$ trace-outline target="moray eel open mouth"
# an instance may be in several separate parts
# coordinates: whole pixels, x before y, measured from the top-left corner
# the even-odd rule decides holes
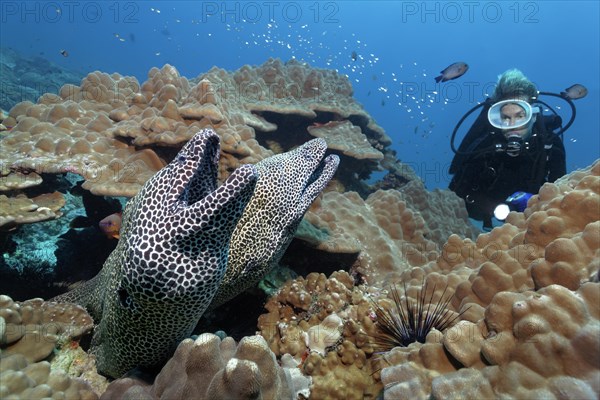
[[[324,139],[313,139],[297,149],[299,155],[306,163],[306,167],[303,175],[304,179],[304,187],[301,194],[304,206],[308,208],[312,202],[325,187],[332,178],[339,164],[339,157],[336,155],[330,155],[324,158],[327,149],[327,145]]]
[[[131,267],[124,268],[124,280],[123,287],[127,289],[140,288],[146,297],[166,298],[183,295],[188,291],[198,290],[190,282],[203,279],[200,272],[207,265],[224,265],[226,261],[228,240],[253,192],[259,174],[253,165],[242,165],[234,171],[221,186],[217,185],[218,162],[220,155],[219,136],[211,129],[205,129],[194,136],[169,164],[152,177],[137,195],[128,213],[135,222],[125,235]],[[152,293],[153,287],[162,287],[161,294]],[[185,265],[192,266],[193,272],[186,271]],[[219,237],[216,247],[214,237]],[[221,275],[215,274],[216,280]],[[185,279],[186,285],[181,284]]]
[[[172,203],[172,211],[177,212],[183,208],[191,205],[205,197],[216,189],[218,167],[218,163],[220,155],[220,145],[218,135],[213,131],[208,131],[203,135],[196,135],[182,148],[173,161],[169,178],[171,182],[171,192],[175,197],[171,199]]]

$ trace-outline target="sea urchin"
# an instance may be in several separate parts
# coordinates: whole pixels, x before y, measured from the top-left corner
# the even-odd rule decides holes
[[[432,329],[443,331],[454,323],[468,308],[455,315],[447,308],[452,296],[446,298],[447,285],[435,306],[432,302],[436,287],[434,284],[430,297],[427,296],[427,283],[424,283],[417,297],[417,302],[410,301],[405,294],[403,302],[396,286],[393,285],[391,291],[393,306],[388,310],[373,301],[379,332],[374,338],[375,343],[378,352],[386,352],[397,346],[405,347],[414,342],[424,343],[427,335]],[[404,293],[406,293],[406,286],[404,282]]]

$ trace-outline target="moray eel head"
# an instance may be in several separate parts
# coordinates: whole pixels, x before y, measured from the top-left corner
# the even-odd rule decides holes
[[[325,156],[327,146],[324,139],[314,139],[291,151],[270,157],[256,164],[259,175],[254,194],[236,228],[232,236],[229,260],[226,275],[212,303],[211,309],[234,297],[239,293],[257,283],[278,263],[291,241],[307,209],[332,178],[339,163],[339,158],[335,155]]]

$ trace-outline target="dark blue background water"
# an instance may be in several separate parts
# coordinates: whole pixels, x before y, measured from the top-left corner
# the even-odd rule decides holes
[[[600,103],[599,6],[597,1],[453,2],[368,2],[364,1],[312,2],[261,1],[257,2],[51,2],[0,2],[0,43],[30,55],[41,55],[61,65],[86,72],[98,70],[136,76],[143,83],[150,67],[172,64],[186,77],[194,77],[214,66],[234,70],[245,64],[262,64],[269,56],[286,60],[294,57],[315,67],[336,69],[350,78],[355,90],[355,96],[392,138],[401,159],[413,166],[430,187],[446,187],[449,179],[446,172],[451,156],[449,137],[458,119],[490,91],[498,75],[509,68],[519,68],[544,91],[560,92],[574,83],[584,84],[589,90],[588,96],[576,102],[578,115],[576,122],[565,135],[568,170],[587,166],[600,156]],[[434,79],[440,70],[455,61],[466,61],[471,68],[461,79],[436,85]],[[568,114],[565,105],[550,100],[566,118]],[[62,48],[68,51],[68,58],[60,54]],[[354,50],[359,57],[354,61],[351,56]]]

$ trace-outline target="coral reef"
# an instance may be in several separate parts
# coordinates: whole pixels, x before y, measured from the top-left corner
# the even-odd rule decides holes
[[[48,398],[82,400],[97,400],[98,396],[86,381],[76,378],[70,378],[63,370],[51,370],[50,363],[44,361],[33,363],[29,363],[26,358],[18,354],[3,357],[0,366],[0,396],[6,400],[37,399]]]
[[[514,293],[503,292],[494,297],[487,309],[483,323],[475,324],[465,321],[452,328],[441,337],[428,338],[426,345],[397,348],[385,357],[386,362],[393,365],[383,369],[381,373],[382,380],[386,387],[385,398],[400,398],[408,396],[439,399],[452,397],[481,398],[499,397],[512,398],[562,398],[566,394],[571,398],[596,398],[600,392],[598,363],[600,356],[598,337],[600,326],[598,305],[600,301],[600,286],[596,283],[585,283],[575,292],[559,285],[553,285],[535,292]]]
[[[294,376],[312,377],[311,398],[376,398],[383,392],[383,398],[491,398],[496,397],[597,398],[600,393],[600,342],[600,285],[597,281],[600,244],[600,161],[585,170],[572,173],[552,184],[546,184],[537,196],[533,197],[524,213],[511,213],[504,225],[478,237],[475,242],[452,234],[433,260],[419,262],[397,271],[382,271],[383,276],[394,277],[386,282],[375,269],[366,271],[376,276],[359,280],[343,271],[333,273],[330,277],[316,273],[288,281],[266,303],[267,312],[258,320],[263,350],[268,346],[273,356],[299,367]],[[230,339],[222,341],[211,335],[203,335],[201,342],[186,340],[163,371],[170,371],[161,378],[163,392],[176,397],[185,390],[192,390],[190,375],[207,373],[206,362],[194,362],[184,356],[198,346],[213,342],[214,351],[198,351],[214,358],[221,353],[221,362],[208,376],[212,396],[231,395],[240,382],[249,382],[237,396],[264,395],[262,384],[289,385],[291,373],[274,381],[256,378],[256,361],[244,363],[222,355],[236,352]],[[376,354],[374,340],[380,326],[373,302],[388,310],[393,303],[393,293],[383,286],[393,282],[404,283],[396,295],[402,301],[414,302],[421,296],[424,283],[435,290],[428,291],[427,302],[432,304],[453,296],[446,306],[451,315],[459,315],[459,321],[443,331],[431,330],[422,344],[417,342]],[[133,378],[116,381],[105,396],[136,396],[140,398],[160,398],[156,388]],[[282,389],[277,396],[289,396],[289,389]],[[261,370],[272,371],[271,367],[257,367]]]
[[[382,384],[384,398],[484,398],[563,397],[597,398],[600,392],[600,341],[600,286],[596,279],[600,251],[600,166],[600,160],[586,170],[572,173],[552,184],[546,184],[537,196],[533,197],[524,213],[512,213],[504,225],[478,237],[476,242],[452,234],[434,259],[399,257],[400,263],[380,261],[375,265],[389,266],[391,270],[373,268],[364,271],[366,285],[357,286],[349,274],[335,273],[328,279],[323,275],[313,274],[287,282],[265,305],[269,313],[258,318],[260,331],[276,354],[290,353],[303,361],[303,371],[314,378],[312,394],[317,398],[369,398],[377,395],[375,388]],[[373,351],[380,325],[371,300],[386,310],[394,304],[392,292],[385,287],[394,282],[404,283],[396,295],[400,302],[418,303],[424,286],[431,288],[423,308],[449,298],[446,308],[451,318],[458,316],[458,321],[443,331],[431,330],[423,343],[416,342],[378,354]],[[378,218],[365,213],[376,208],[350,203],[348,199],[360,202],[358,196],[327,192],[317,207],[323,209],[318,215],[337,233],[353,219],[348,232],[353,232],[364,250],[369,240],[376,241],[392,229],[370,228],[368,224],[378,220],[393,227],[394,217]],[[341,337],[324,350],[311,351],[309,334],[332,315],[342,318],[344,326]],[[358,349],[364,355],[344,360],[347,349]],[[384,210],[399,219],[402,213],[388,203]],[[337,200],[331,205],[323,204],[330,198]],[[352,331],[361,333],[355,336],[346,335]],[[383,244],[372,249],[387,249]],[[402,238],[401,233],[387,237]],[[354,377],[344,381],[346,374]]]
[[[2,133],[0,184],[2,211],[0,223],[6,231],[41,218],[57,218],[64,209],[58,196],[51,197],[53,208],[36,197],[55,188],[46,185],[51,174],[71,172],[84,177],[83,187],[94,194],[135,196],[125,213],[120,246],[107,262],[106,271],[80,289],[80,294],[97,284],[102,288],[87,305],[98,319],[92,346],[101,371],[117,376],[134,366],[163,368],[152,385],[134,373],[107,386],[95,374],[94,360],[74,344],[67,332],[87,332],[92,326],[88,319],[74,329],[64,317],[52,330],[25,315],[53,315],[51,304],[35,299],[22,305],[2,296],[0,312],[2,379],[9,377],[11,384],[0,389],[9,399],[62,390],[66,396],[89,398],[104,392],[103,398],[296,398],[301,395],[316,399],[481,398],[599,398],[600,387],[600,162],[543,186],[523,213],[511,213],[503,225],[478,236],[469,224],[463,202],[450,191],[428,192],[411,169],[397,161],[389,138],[352,97],[352,87],[344,76],[293,61],[270,60],[260,66],[245,66],[232,73],[216,68],[189,81],[170,65],[152,69],[145,83],[115,74],[91,73],[78,85],[64,85],[58,95],[44,94],[37,103],[18,103],[2,121],[13,128]],[[174,243],[162,240],[175,225],[169,216],[202,206],[199,217],[221,215],[203,200],[237,185],[249,188],[255,179],[259,194],[238,204],[248,210],[222,213],[231,218],[217,240],[206,240],[218,254],[204,259],[217,270],[200,277],[201,302],[186,301],[187,272],[177,257],[165,257],[171,264],[165,269],[160,250],[193,252],[197,249],[180,233]],[[226,313],[236,309],[216,306],[257,281],[281,263],[295,267],[302,262],[313,267],[267,278],[262,285],[270,295],[258,320],[258,336],[245,336],[237,346],[231,337],[202,334],[195,340],[186,339],[216,291],[229,255],[231,263],[223,290],[215,299],[211,313]],[[450,321],[377,347],[385,327],[399,322],[385,317],[399,314],[398,303],[424,318],[437,310]],[[144,268],[116,268],[120,259],[143,261]],[[146,212],[159,212],[159,222],[143,224],[138,221]],[[335,179],[325,188],[337,164],[335,155],[324,160],[325,146],[341,160]],[[384,179],[370,185],[364,182],[374,170],[384,172]],[[99,348],[108,343],[122,353],[112,358]],[[200,146],[194,133],[213,126]],[[162,178],[169,190],[151,190]],[[59,371],[88,380],[90,387]],[[42,335],[46,340],[32,343],[28,336]],[[177,223],[177,229],[184,232],[192,223]],[[43,313],[18,311],[47,307]],[[102,315],[99,297],[106,294]],[[224,315],[236,323],[241,316]],[[202,275],[198,266],[191,275]]]
[[[428,192],[420,181],[415,180],[404,184],[400,189],[377,190],[364,199],[357,192],[344,192],[328,191],[310,207],[305,217],[305,221],[311,223],[302,227],[296,236],[317,249],[334,254],[356,254],[353,263],[348,265],[338,265],[361,275],[370,285],[397,280],[399,273],[413,266],[419,266],[436,259],[443,250],[444,243],[453,233],[466,238],[475,238],[476,230],[469,222],[463,201],[452,192],[439,190]]]
[[[53,351],[58,344],[81,336],[91,330],[93,326],[93,320],[82,307],[67,303],[45,302],[41,299],[34,299],[23,302],[15,302],[8,296],[0,295],[0,319],[2,327],[0,338],[0,347],[2,351],[2,357],[11,354],[20,354],[29,362],[36,362],[46,359]]]
[[[24,100],[35,101],[43,94],[49,92],[57,92],[66,83],[78,83],[85,75],[84,73],[68,70],[46,59],[43,54],[30,57],[24,55],[11,48],[0,47],[0,67],[2,71],[2,96],[0,96],[0,108],[8,110],[18,103]],[[6,128],[13,127],[9,123]]]
[[[59,192],[52,192],[54,193],[42,194],[32,198],[28,198],[24,195],[18,195],[10,198],[5,195],[0,195],[0,229],[5,230],[13,229],[18,225],[22,224],[39,222],[58,218],[63,214],[59,211],[65,203],[63,195]]]
[[[68,84],[61,88],[58,95],[48,93],[41,96],[36,104],[29,101],[21,102],[11,109],[5,123],[15,127],[4,136],[0,156],[5,162],[1,175],[4,182],[21,182],[12,189],[19,189],[40,183],[39,174],[74,172],[85,178],[83,187],[98,195],[124,196],[133,197],[148,179],[174,157],[176,151],[200,129],[212,126],[221,137],[222,151],[219,167],[219,180],[223,181],[236,168],[243,164],[255,163],[274,154],[289,150],[311,138],[307,128],[314,122],[325,123],[335,120],[363,139],[345,145],[343,158],[355,160],[345,165],[340,178],[346,186],[366,190],[365,185],[355,178],[363,179],[376,169],[385,169],[401,175],[400,167],[389,148],[391,141],[383,131],[351,96],[352,89],[347,79],[333,71],[314,69],[293,60],[285,64],[272,58],[260,67],[245,66],[231,74],[216,67],[192,81],[180,76],[175,68],[168,65],[150,70],[148,80],[141,85],[133,78],[94,72],[83,79],[80,86]],[[334,149],[339,140],[325,134]],[[378,155],[374,158],[365,156],[365,151]]]
[[[0,293],[8,294],[15,300],[25,300],[35,296],[50,298],[62,293],[71,285],[90,279],[99,272],[105,260],[117,244],[117,240],[111,240],[100,230],[99,221],[108,215],[121,210],[121,203],[117,200],[96,196],[72,183],[79,178],[72,173],[65,176],[56,175],[56,179],[46,179],[44,186],[59,190],[58,194],[67,202],[60,210],[64,217],[33,224],[16,225],[13,230],[3,231],[0,227],[0,246],[2,253],[0,260]]]
[[[403,281],[413,282],[423,276],[428,280],[445,276],[449,286],[455,288],[455,298],[448,307],[457,311],[470,307],[461,317],[462,321],[443,333],[431,332],[424,344],[412,344],[405,348],[396,348],[382,357],[381,379],[385,386],[385,397],[443,398],[454,397],[479,398],[495,397],[518,398],[529,397],[564,398],[565,393],[575,398],[596,398],[600,393],[600,344],[597,339],[600,332],[600,285],[592,279],[598,268],[600,245],[600,161],[589,168],[570,174],[552,184],[545,184],[523,213],[511,213],[506,223],[488,234],[480,235],[476,243],[451,237],[445,253],[434,263],[403,273]]]

